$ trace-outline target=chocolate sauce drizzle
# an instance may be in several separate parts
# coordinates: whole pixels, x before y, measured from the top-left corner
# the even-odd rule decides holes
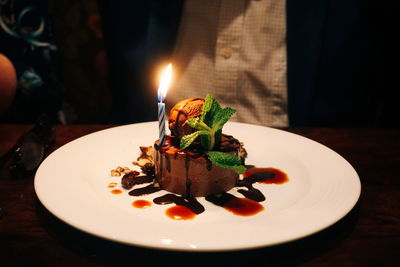
[[[236,186],[239,187],[243,187],[247,188],[247,190],[243,189],[239,189],[236,191],[240,193],[245,197],[251,199],[258,202],[261,202],[265,200],[265,196],[263,195],[261,191],[253,187],[254,182],[255,183],[264,180],[256,176],[251,176],[249,177],[238,181]],[[273,177],[272,175],[271,178]]]
[[[153,200],[154,203],[161,205],[171,204],[173,203],[177,205],[184,206],[188,208],[196,214],[199,214],[205,211],[204,206],[203,206],[199,203],[195,197],[184,197],[169,193],[168,194],[158,197]]]
[[[192,183],[189,177],[189,173],[190,161],[187,153],[186,152],[185,159],[185,166],[186,172],[185,170],[186,180],[186,193],[189,197],[190,196],[191,184]]]
[[[125,189],[130,189],[135,185],[143,184],[146,183],[150,183],[154,181],[154,176],[139,176],[133,175],[130,173],[128,173],[123,176],[121,180],[122,187]]]
[[[230,201],[236,198],[238,198],[229,193],[225,192],[224,193],[217,195],[212,195],[206,196],[206,200],[218,206],[222,207],[228,203]]]
[[[131,190],[128,194],[132,196],[141,196],[146,195],[160,191],[161,189],[159,186],[153,183],[148,185],[147,186]]]
[[[166,157],[166,168],[169,173],[171,172],[171,162],[170,158]],[[159,153],[158,151],[157,154]],[[176,158],[176,155],[175,156]]]
[[[278,173],[284,173],[278,169],[270,168],[255,168],[255,167],[248,170],[243,176],[244,178],[238,181],[236,187],[244,187],[237,190],[238,193],[242,194],[245,198],[239,198],[229,193],[225,192],[215,195],[210,195],[205,197],[206,200],[218,206],[223,207],[230,211],[235,210],[235,214],[244,216],[253,215],[262,210],[259,206],[258,202],[262,202],[266,199],[262,192],[253,186],[254,183],[258,183],[273,182],[274,178],[281,178],[275,175]],[[135,174],[125,174],[122,179],[123,187],[130,190],[133,186],[148,183],[148,185],[143,187],[134,189],[128,192],[130,196],[141,196],[146,195],[160,191],[161,189],[160,185],[156,182],[154,176],[138,176]],[[153,199],[154,204],[162,205],[173,204],[183,206],[189,209],[196,214],[200,214],[205,211],[204,206],[199,203],[195,197],[190,196],[190,193],[186,196],[180,196],[170,193],[164,195]],[[186,178],[188,190],[190,190],[190,179]],[[186,163],[188,161],[186,168],[189,169],[189,161],[187,157]],[[246,209],[240,210],[240,206],[246,206]],[[236,207],[232,207],[232,203],[235,203]],[[252,205],[251,200],[254,201]],[[188,173],[186,172],[186,177]]]

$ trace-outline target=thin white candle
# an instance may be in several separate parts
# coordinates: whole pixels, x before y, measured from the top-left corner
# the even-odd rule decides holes
[[[163,72],[158,90],[158,112],[159,134],[159,146],[160,146],[164,145],[166,137],[165,118],[165,103],[164,103],[168,89],[170,85],[172,73],[172,66],[170,63]]]

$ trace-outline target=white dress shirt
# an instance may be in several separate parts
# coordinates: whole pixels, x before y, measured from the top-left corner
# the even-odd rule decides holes
[[[183,11],[183,15],[177,41],[172,58],[174,66],[175,80],[168,94],[166,102],[169,108],[180,100],[193,97],[205,97],[207,93],[213,94],[223,107],[228,106],[238,110],[231,120],[249,123],[277,127],[283,127],[288,125],[287,105],[286,58],[286,29],[285,0],[186,0]]]

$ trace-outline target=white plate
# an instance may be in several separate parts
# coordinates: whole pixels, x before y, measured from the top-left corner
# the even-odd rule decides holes
[[[319,231],[337,222],[351,210],[359,198],[361,187],[357,173],[347,161],[330,149],[307,138],[277,129],[239,123],[227,123],[223,132],[233,135],[244,143],[249,155],[245,163],[263,167],[276,167],[288,173],[290,181],[282,185],[266,184],[254,184],[266,197],[266,201],[261,203],[266,209],[251,217],[238,216],[208,202],[203,198],[198,199],[207,210],[192,220],[182,221],[172,220],[165,215],[165,211],[169,206],[153,205],[146,209],[138,209],[131,206],[132,201],[139,199],[151,200],[166,192],[160,192],[143,197],[130,197],[126,190],[120,195],[112,194],[107,186],[110,182],[119,182],[121,177],[110,177],[110,170],[118,166],[134,167],[131,162],[139,156],[139,146],[152,145],[158,134],[157,122],[148,122],[117,127],[96,132],[72,141],[57,150],[44,160],[35,175],[35,188],[38,198],[49,211],[68,224],[90,234],[123,243],[147,247],[175,250],[200,251],[212,251],[233,250],[274,245],[298,239]],[[232,193],[241,197],[233,188]]]

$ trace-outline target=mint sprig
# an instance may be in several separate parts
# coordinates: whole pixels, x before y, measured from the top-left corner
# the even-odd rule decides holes
[[[209,160],[215,165],[218,166],[225,168],[228,168],[233,170],[239,174],[243,174],[246,170],[246,167],[242,165],[242,163],[240,159],[236,156],[228,153],[217,151],[209,151],[207,152]]]
[[[231,108],[221,108],[218,102],[213,98],[211,94],[208,94],[205,99],[205,102],[202,107],[202,113],[200,117],[194,118],[187,120],[188,125],[193,128],[202,132],[195,135],[196,132],[189,135],[190,137],[185,136],[181,139],[180,148],[183,149],[187,148],[192,143],[193,143],[198,136],[202,136],[200,140],[203,147],[207,150],[213,150],[216,144],[219,142],[221,131],[224,125],[236,111]]]
[[[197,131],[191,134],[187,135],[185,135],[181,140],[180,145],[181,149],[183,147],[188,147],[198,136],[203,135],[208,135],[208,132],[206,131]]]
[[[188,119],[187,124],[191,127],[199,131],[183,136],[180,142],[180,148],[185,149],[188,147],[199,137],[202,145],[208,152],[207,152],[209,160],[215,165],[218,166],[231,169],[240,174],[244,173],[247,169],[242,164],[241,160],[236,156],[228,153],[217,151],[212,151],[214,148],[220,141],[223,126],[231,117],[236,111],[231,108],[222,108],[217,101],[213,98],[211,94],[208,94],[202,107],[202,112],[199,117]]]
[[[217,131],[223,128],[224,125],[236,111],[236,110],[233,109],[228,107],[229,108],[220,109],[216,111],[211,121],[212,129],[215,131]]]

